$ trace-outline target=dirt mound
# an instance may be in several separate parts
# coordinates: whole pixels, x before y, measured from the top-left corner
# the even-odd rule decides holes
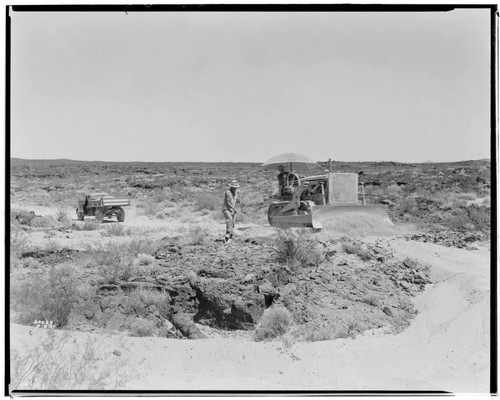
[[[272,238],[237,240],[228,245],[214,243],[204,246],[183,245],[178,243],[165,243],[163,249],[156,252],[162,272],[151,276],[135,277],[127,282],[101,285],[97,291],[97,298],[84,300],[74,307],[68,326],[82,330],[98,329],[131,332],[140,318],[152,323],[150,335],[157,336],[167,334],[162,328],[169,320],[177,328],[169,331],[176,338],[182,332],[193,338],[192,331],[174,322],[182,315],[182,319],[223,330],[254,330],[266,308],[273,306],[284,306],[292,313],[298,337],[316,330],[324,330],[340,336],[354,335],[369,329],[388,326],[397,331],[406,327],[415,314],[411,299],[430,282],[426,267],[410,259],[401,261],[393,257],[390,247],[385,243],[367,244],[349,237],[321,242],[321,258],[302,264],[277,261],[275,242]],[[149,298],[153,295],[138,296],[138,294],[155,292],[163,296],[161,306]]]
[[[384,219],[380,216],[367,213],[357,212],[347,212],[328,216],[324,216],[321,220],[322,229],[318,233],[318,237],[325,239],[334,238],[345,236],[360,238],[371,236],[394,236],[400,233],[398,229],[391,223]]]

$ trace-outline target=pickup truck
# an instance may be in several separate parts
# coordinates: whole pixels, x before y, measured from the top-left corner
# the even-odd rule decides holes
[[[130,200],[127,198],[119,198],[111,196],[106,193],[91,193],[82,198],[78,199],[78,206],[76,210],[77,214],[78,220],[83,221],[85,216],[94,216],[97,221],[102,222],[104,217],[111,218],[115,215],[118,222],[123,222],[125,218],[125,210],[121,207],[130,206]]]

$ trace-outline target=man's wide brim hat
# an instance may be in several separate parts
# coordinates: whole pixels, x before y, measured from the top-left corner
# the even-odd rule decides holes
[[[230,188],[239,188],[240,186],[237,181],[233,180],[230,184]]]

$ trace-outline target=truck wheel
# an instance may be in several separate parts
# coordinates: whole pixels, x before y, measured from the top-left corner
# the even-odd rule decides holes
[[[116,212],[117,221],[120,222],[124,222],[125,218],[125,211],[121,208],[119,208]]]
[[[77,217],[79,221],[84,221],[84,213],[82,212],[77,212]]]
[[[104,214],[102,209],[98,208],[95,211],[95,219],[100,222],[102,222],[104,218]]]

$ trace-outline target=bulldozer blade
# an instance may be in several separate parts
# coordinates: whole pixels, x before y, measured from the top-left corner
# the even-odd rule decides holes
[[[280,215],[278,216],[270,216],[270,225],[274,227],[286,229],[287,228],[315,227],[312,221],[312,215]]]
[[[317,206],[313,208],[312,217],[312,226],[320,226],[323,234],[355,236],[378,236],[393,235],[395,232],[395,227],[384,208],[377,206],[369,205],[371,206],[352,204],[354,205],[333,205]]]

